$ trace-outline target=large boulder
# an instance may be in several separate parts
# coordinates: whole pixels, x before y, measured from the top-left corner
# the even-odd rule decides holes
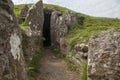
[[[21,23],[25,21],[29,8],[27,5],[24,5],[20,12],[19,19],[19,23]]]
[[[63,15],[64,20],[65,24],[68,28],[69,29],[75,28],[74,27],[74,23],[75,24],[77,18],[75,14],[71,11],[67,10],[69,11],[66,11]]]
[[[13,12],[13,6],[14,6],[11,0],[0,0],[0,80],[27,80],[26,77],[26,68],[23,54],[22,49],[22,47],[21,42],[22,44],[21,32],[17,22],[17,20]]]
[[[37,31],[41,34],[43,27],[44,17],[43,8],[43,4],[42,0],[39,0],[37,3],[32,6],[29,10],[26,18],[27,26],[31,26],[30,27],[32,31]]]
[[[119,80],[120,78],[120,31],[118,31],[114,29],[111,29],[107,31],[103,31],[100,35],[96,36],[92,36],[89,43],[89,47],[88,62],[88,80]]]
[[[26,20],[26,22],[25,20],[27,26],[25,26],[25,29],[23,33],[23,45],[24,51],[23,49],[24,53],[25,57],[26,55],[26,59],[29,63],[30,59],[31,61],[33,57],[36,53],[38,53],[40,49],[41,44],[42,46],[41,42],[42,38],[41,40],[42,36],[42,34],[44,19],[43,8],[43,4],[41,0],[40,0],[30,8],[27,15]]]
[[[57,33],[56,35],[57,31],[57,27],[56,20],[59,19],[57,18],[63,14],[59,11],[53,11],[51,15],[51,23],[50,21],[51,25],[50,23],[51,29],[50,33],[51,31],[51,39],[52,45],[53,45],[57,44],[58,46],[56,39],[57,39]]]
[[[72,28],[76,19],[73,13],[69,11],[68,11],[63,14],[59,11],[53,11],[51,17],[51,34],[52,38],[51,36],[52,44],[55,45],[60,46],[60,38],[64,38],[65,36],[68,32],[68,30]]]

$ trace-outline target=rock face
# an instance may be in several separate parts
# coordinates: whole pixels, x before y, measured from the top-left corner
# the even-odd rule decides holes
[[[25,21],[27,14],[29,9],[27,5],[23,5],[25,6],[21,9],[19,17],[19,23],[21,23]]]
[[[21,36],[21,32],[17,22],[17,20],[13,12],[13,6],[14,6],[11,0],[0,0],[0,80],[26,80],[26,72],[24,59],[22,49],[22,44],[21,46],[22,41]]]
[[[110,29],[110,30],[102,32],[100,35],[96,36],[92,36],[91,40],[90,38],[89,46],[89,50],[88,65],[88,80],[119,80],[120,78],[120,31],[118,31],[114,29]]]
[[[27,18],[26,21],[28,26],[30,26],[31,30],[34,31],[38,31],[39,34],[41,34],[43,28],[44,16],[43,9],[43,5],[42,0],[39,0],[37,3],[32,6],[28,12]]]
[[[59,17],[60,16],[63,14],[59,11],[54,11],[53,13],[52,11],[51,18],[51,23],[50,21],[51,25],[50,24],[51,28],[51,32],[50,30],[51,34],[51,41],[52,45],[57,44],[57,32],[58,26],[55,25],[57,25],[56,21]]]
[[[52,45],[58,45],[59,47],[60,43],[60,38],[62,38],[67,34],[69,29],[72,28],[75,21],[76,20],[74,14],[70,12],[71,11],[66,12],[62,15],[60,11],[53,11],[51,17],[51,34],[52,38],[51,36]]]
[[[26,57],[26,60],[29,61],[30,61],[35,54],[39,52],[40,48],[40,47],[42,44],[41,45],[42,32],[44,19],[43,10],[43,4],[41,0],[39,1],[30,8],[27,15],[26,20],[26,24],[27,26],[25,28],[25,33],[23,33],[23,46],[24,50],[23,50]]]
[[[87,62],[88,54],[88,45],[86,43],[83,43],[75,45],[75,49],[76,53],[75,55],[71,57],[70,62],[71,62],[77,66],[79,67],[82,66],[83,63],[86,62]]]
[[[63,38],[60,38],[60,48],[61,52],[63,55],[67,55],[68,54],[70,50],[70,46],[67,41]]]

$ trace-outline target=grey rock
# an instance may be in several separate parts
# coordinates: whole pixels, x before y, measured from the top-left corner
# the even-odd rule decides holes
[[[57,18],[63,14],[59,11],[53,11],[51,15],[51,23],[50,21],[51,25],[50,24],[51,28],[51,32],[50,30],[51,34],[51,39],[52,45],[56,45],[54,44],[58,45],[57,40],[56,42],[57,38],[57,33],[56,35],[57,31],[57,26],[59,25],[56,24],[56,20],[59,19]]]
[[[87,62],[88,54],[88,45],[84,43],[79,44],[75,45],[75,48],[74,48],[76,52],[76,54],[71,57],[70,60],[72,63],[79,67],[81,67],[84,62]]]
[[[88,61],[87,60],[86,58],[82,58],[84,57],[80,55],[83,53],[77,53],[68,60],[76,66],[79,67],[83,66],[83,63]],[[85,52],[85,54],[86,54],[86,53]]]
[[[64,38],[60,38],[60,50],[63,55],[67,55],[68,54],[70,50],[70,46]]]
[[[44,10],[44,14],[50,14],[54,11],[57,11],[53,8],[45,7],[42,9]]]
[[[64,20],[66,25],[67,25],[68,29],[73,29],[74,28],[74,24],[75,24],[77,17],[76,19],[76,15],[71,11],[69,10],[67,11],[63,14],[63,16]]]
[[[21,45],[22,41],[21,32],[17,22],[17,20],[13,12],[13,4],[11,0],[0,0],[0,80],[26,80],[27,78],[26,71],[26,67],[23,54],[22,49],[22,43]]]
[[[75,45],[75,49],[77,52],[81,52],[86,53],[88,52],[88,45],[87,45],[83,43]]]
[[[20,12],[19,19],[19,23],[21,23],[25,21],[27,14],[29,9],[27,5],[24,5]]]
[[[43,6],[42,0],[39,0],[37,3],[32,6],[29,10],[26,18],[27,26],[30,26],[31,30],[36,31],[41,31],[42,33],[44,19]]]
[[[3,7],[6,12],[7,10],[7,12],[12,14],[11,10],[15,9],[14,8],[14,5],[12,1],[13,0],[3,0],[5,1],[1,0],[0,3],[1,9],[3,9]],[[9,2],[9,6],[8,4]],[[3,10],[1,10],[1,11],[2,11]]]
[[[119,31],[115,29],[109,29],[111,30],[104,31],[96,37],[92,37],[89,42],[89,46],[88,61],[88,80],[119,80],[120,78],[120,31]]]
[[[30,8],[27,15],[26,20],[26,25],[28,26],[26,26],[24,31],[22,35],[23,35],[23,42],[22,40],[23,47],[24,51],[23,49],[24,54],[26,57],[26,61],[29,63],[32,59],[35,54],[39,52],[40,48],[42,45],[41,41],[42,35],[43,26],[44,20],[43,8],[43,4],[41,0],[40,0]]]
[[[73,27],[74,23],[75,19],[76,21],[75,17],[72,16],[74,15],[69,12],[66,12],[63,14],[62,15],[60,11],[53,11],[51,17],[51,34],[52,38],[51,38],[53,46],[54,45],[58,45],[59,47],[60,43],[60,38],[64,38],[64,37],[68,32],[69,29]]]

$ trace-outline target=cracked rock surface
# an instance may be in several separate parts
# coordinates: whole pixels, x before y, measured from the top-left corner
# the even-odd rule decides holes
[[[11,0],[0,0],[0,80],[24,80],[28,79],[26,77],[26,72],[24,59],[22,51],[22,47],[21,42],[22,42],[21,33],[20,29],[18,25],[17,20],[13,12],[13,6],[14,6]]]
[[[120,31],[118,31],[115,29],[111,29],[106,31],[101,32],[101,34],[97,36],[92,36],[89,43],[89,47],[88,60],[88,80],[119,80],[120,78]]]

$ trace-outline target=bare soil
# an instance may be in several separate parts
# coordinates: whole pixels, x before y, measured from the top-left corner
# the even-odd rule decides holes
[[[69,70],[65,61],[62,59],[58,57],[56,57],[53,51],[49,49],[47,49],[46,48],[45,53],[43,57],[40,62],[41,66],[40,70],[40,74],[38,78],[38,80],[80,80],[80,76],[79,73],[72,71]]]

